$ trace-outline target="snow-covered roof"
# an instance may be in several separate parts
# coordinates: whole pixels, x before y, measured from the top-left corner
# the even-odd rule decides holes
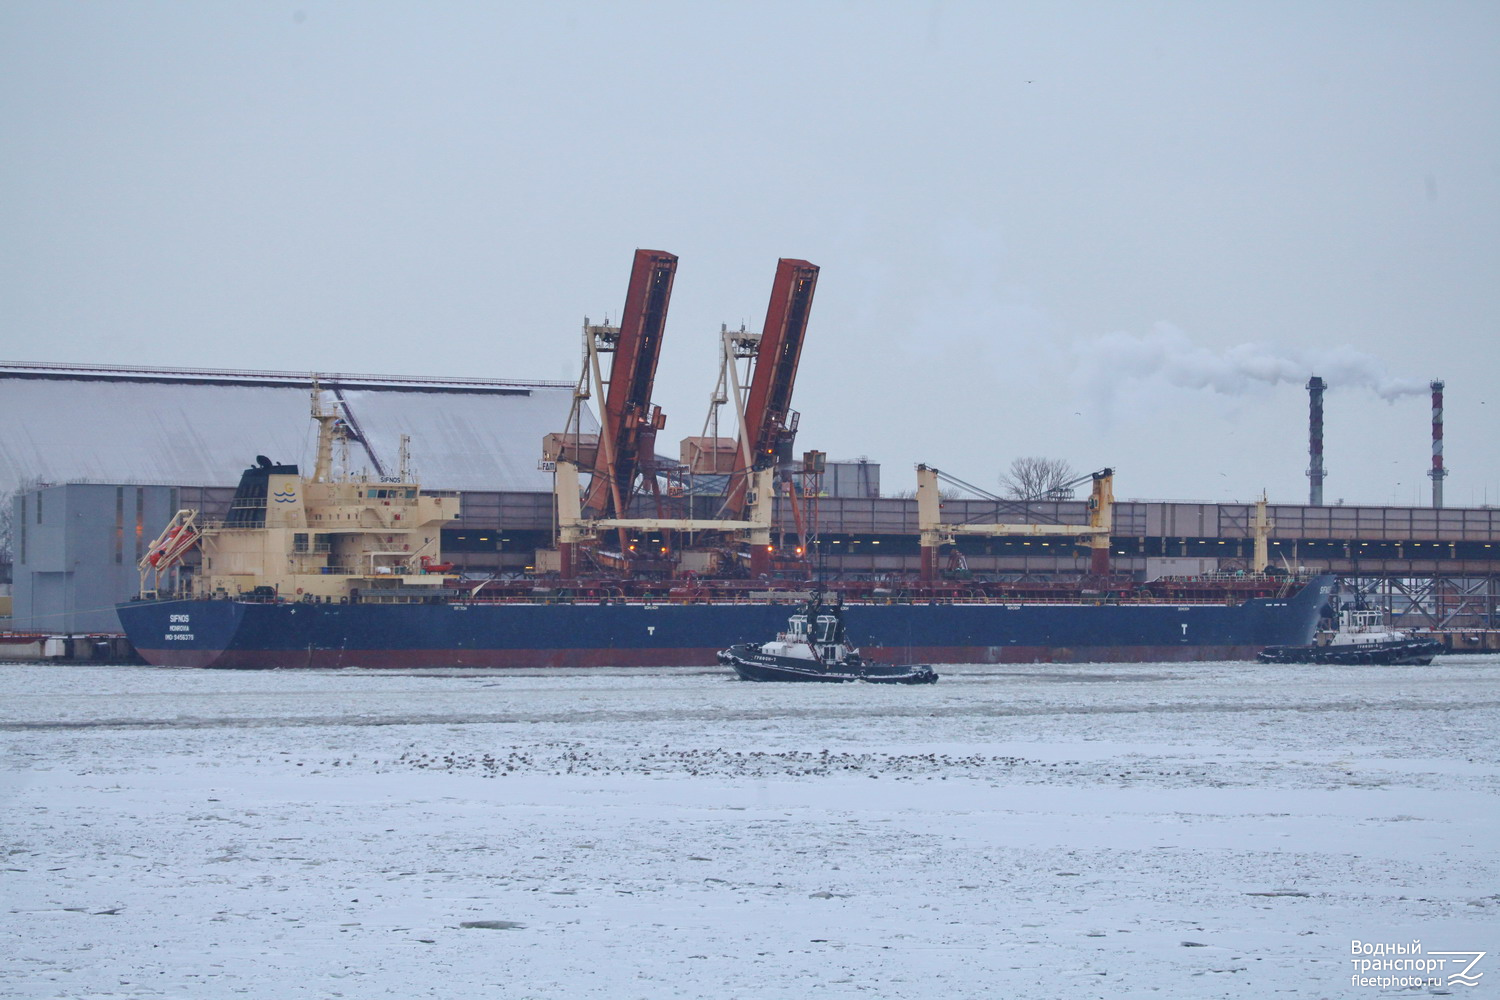
[[[258,455],[310,467],[317,434],[309,413],[311,373],[301,373],[0,364],[0,493],[24,484],[86,481],[194,486],[233,485]],[[565,428],[572,401],[572,383],[402,377],[317,373],[327,401],[339,400],[358,437],[348,450],[351,468],[395,474],[400,434],[410,434],[412,465],[425,487],[433,489],[538,492],[551,491],[551,474],[538,469],[543,436]],[[592,414],[585,414],[584,432],[598,432]]]

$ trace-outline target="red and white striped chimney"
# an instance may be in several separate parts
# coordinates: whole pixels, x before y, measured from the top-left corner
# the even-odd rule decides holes
[[[1443,459],[1443,392],[1446,384],[1440,380],[1435,380],[1430,383],[1432,395],[1432,466],[1428,473],[1432,480],[1432,508],[1440,508],[1444,507],[1443,494],[1443,481],[1447,474]]]

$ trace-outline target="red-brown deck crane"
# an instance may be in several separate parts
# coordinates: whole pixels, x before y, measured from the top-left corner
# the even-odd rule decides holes
[[[788,458],[797,420],[789,404],[819,268],[804,260],[779,260],[763,334],[725,338],[736,342],[730,357],[750,359],[754,369],[744,393],[735,379],[735,397],[740,431],[730,488],[719,517],[710,519],[655,517],[630,517],[629,503],[637,476],[651,488],[655,488],[654,437],[665,421],[649,400],[677,257],[662,252],[638,250],[624,314],[619,327],[585,325],[585,368],[577,389],[568,431],[575,436],[570,453],[564,441],[555,454],[555,490],[558,506],[558,567],[563,579],[575,579],[577,549],[603,529],[620,531],[620,561],[631,564],[626,532],[633,530],[734,533],[749,540],[751,571],[757,575],[770,570],[771,509],[774,469]],[[596,391],[602,400],[597,451],[589,460],[581,431],[581,405]],[[577,490],[579,461],[591,466],[593,477],[582,499]],[[613,353],[609,380],[603,379],[599,354]]]
[[[796,428],[796,416],[790,405],[796,373],[814,294],[819,268],[804,259],[779,259],[766,318],[755,355],[753,372],[741,416],[740,433],[734,468],[727,490],[723,516],[729,519],[745,520],[750,504],[750,472],[770,468],[789,457]],[[770,553],[763,544],[751,547],[750,570],[755,577],[770,570]]]
[[[625,517],[637,474],[653,459],[656,432],[664,426],[664,414],[650,402],[668,307],[678,258],[667,252],[639,249],[635,253],[631,278],[619,327],[590,327],[590,358],[596,383],[605,384],[600,375],[598,353],[613,352],[605,397],[599,412],[601,427],[592,478],[583,505],[585,513],[597,517]]]

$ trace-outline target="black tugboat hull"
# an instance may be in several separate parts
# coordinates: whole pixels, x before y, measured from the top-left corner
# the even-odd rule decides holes
[[[1286,664],[1383,665],[1429,665],[1434,657],[1445,650],[1443,645],[1435,640],[1423,639],[1409,639],[1396,641],[1353,645],[1303,646],[1280,646],[1264,649],[1257,657],[1261,662]]]
[[[893,665],[863,664],[857,671],[823,667],[813,662],[756,653],[753,648],[736,646],[717,654],[719,662],[733,667],[740,680],[764,682],[845,683],[857,682],[912,685],[936,683],[938,676],[929,665]]]

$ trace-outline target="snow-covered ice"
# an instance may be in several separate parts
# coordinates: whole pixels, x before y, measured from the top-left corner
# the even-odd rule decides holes
[[[721,669],[548,672],[237,672],[0,665],[0,721],[7,765],[0,775],[0,997],[251,997],[760,998],[1424,996],[1450,987],[1397,990],[1352,984],[1351,942],[1421,942],[1425,951],[1487,951],[1478,985],[1451,991],[1481,998],[1500,986],[1500,657],[1447,657],[1426,668],[1174,664],[947,668],[935,687],[756,685],[729,680]]]

